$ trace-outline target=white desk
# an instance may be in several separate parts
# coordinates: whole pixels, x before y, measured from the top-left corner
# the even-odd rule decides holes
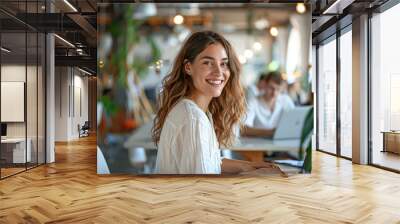
[[[286,152],[290,151],[293,152],[297,152],[299,149],[300,143],[300,139],[277,140],[270,139],[264,138],[257,138],[241,137],[238,143],[234,144],[230,149],[230,150],[237,151],[272,151],[276,152],[277,151]]]
[[[300,144],[300,140],[276,140],[261,138],[250,138],[245,137],[241,138],[239,142],[230,147],[229,150],[236,151],[276,151],[289,152],[287,151],[297,152]],[[124,145],[127,148],[144,147],[142,148],[153,150],[157,150],[157,149],[151,138],[136,138],[134,134]]]
[[[13,149],[13,158],[12,162],[15,163],[25,163],[25,159],[27,158],[26,162],[31,162],[31,145],[32,143],[30,138],[27,138],[27,140],[25,143],[25,138],[4,138],[6,139],[1,139],[1,144],[7,146],[5,147],[12,146],[13,146],[12,151]],[[26,155],[25,152],[25,146],[26,142],[28,143],[26,149]]]
[[[238,142],[227,150],[238,151],[247,159],[253,161],[263,161],[263,152],[274,152],[278,151],[285,152],[298,152],[300,144],[300,139],[288,140],[275,140],[263,138],[254,138],[242,137]],[[124,143],[124,147],[128,148],[128,149],[141,147],[145,149],[153,150],[157,150],[157,148],[153,142],[151,138],[151,132],[152,122],[144,125],[134,132],[130,138]]]

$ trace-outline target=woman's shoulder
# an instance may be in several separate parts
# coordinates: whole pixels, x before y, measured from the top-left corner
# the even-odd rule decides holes
[[[188,99],[182,99],[177,103],[169,113],[167,120],[175,124],[179,124],[183,125],[187,122],[191,122],[194,120],[202,121],[203,119],[207,119],[207,118],[204,112],[192,101]]]

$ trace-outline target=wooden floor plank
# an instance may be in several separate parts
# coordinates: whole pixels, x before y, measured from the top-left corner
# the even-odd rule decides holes
[[[215,178],[205,177],[138,177],[127,175],[104,176],[96,174],[96,140],[94,136],[65,144],[56,144],[56,163],[42,166],[0,181],[0,223],[386,223],[400,223],[400,175],[373,167],[352,164],[350,161],[341,159],[319,152],[314,153],[313,170],[312,174],[302,175],[293,175],[288,178],[283,178],[278,175],[255,177],[244,176]]]

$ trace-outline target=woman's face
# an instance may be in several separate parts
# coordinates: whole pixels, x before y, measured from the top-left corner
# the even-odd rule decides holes
[[[228,64],[228,59],[227,54],[224,48],[221,44],[211,44],[206,48],[198,55],[196,57],[192,63],[185,63],[185,69],[186,73],[192,77],[193,82],[195,89],[192,94],[199,96],[204,96],[209,98],[218,97],[220,96],[230,76],[230,72]]]

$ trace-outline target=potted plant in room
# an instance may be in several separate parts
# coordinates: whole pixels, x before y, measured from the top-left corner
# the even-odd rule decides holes
[[[140,78],[146,75],[148,67],[160,59],[160,51],[151,36],[141,34],[140,29],[147,17],[155,14],[155,7],[148,4],[110,4],[103,8],[100,7],[99,16],[99,26],[106,27],[99,35],[100,42],[99,43],[98,66],[99,74],[99,103],[103,109],[102,118],[102,123],[99,127],[99,134],[103,136],[107,133],[128,133],[145,121],[150,118],[152,112],[140,83]],[[144,42],[150,47],[149,54],[144,57],[138,57],[135,53],[136,48]],[[108,13],[101,13],[104,9]]]

